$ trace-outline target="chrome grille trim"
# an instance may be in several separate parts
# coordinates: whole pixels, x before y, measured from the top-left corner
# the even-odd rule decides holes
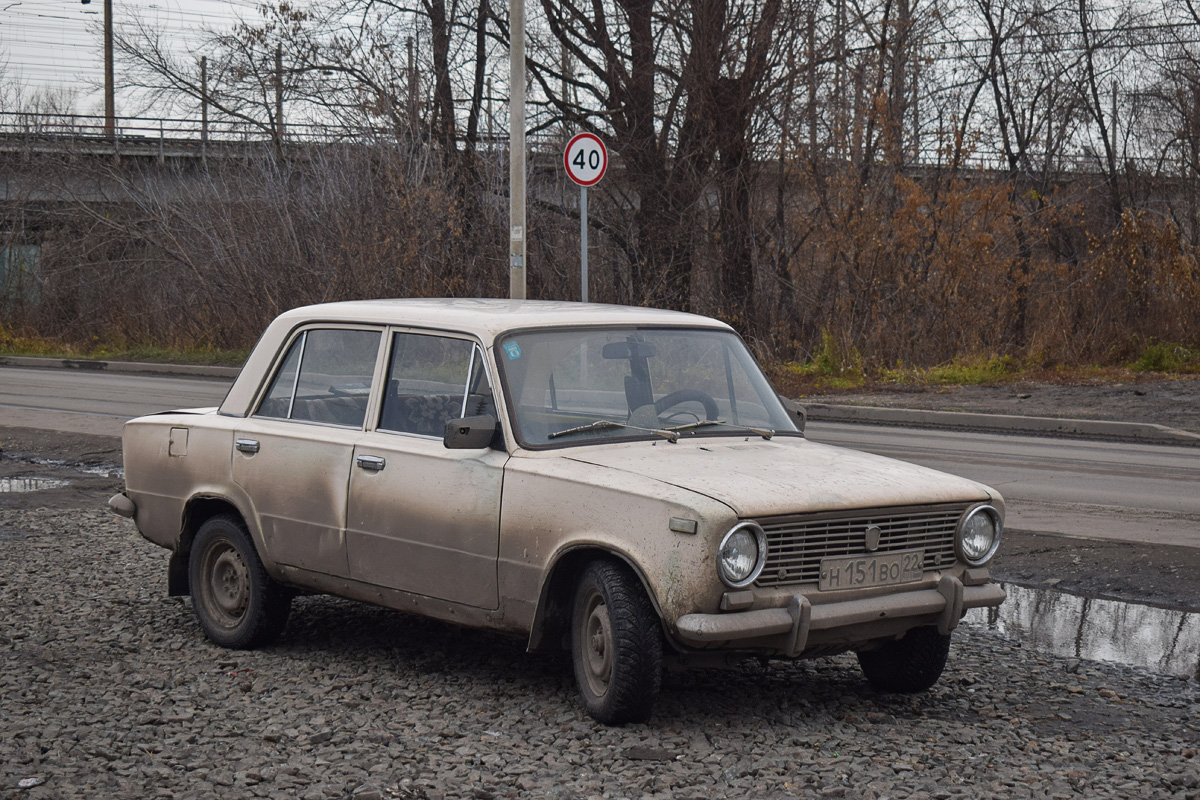
[[[907,550],[924,550],[924,570],[947,568],[955,562],[955,534],[960,517],[975,503],[955,503],[930,506],[914,506],[856,510],[843,512],[759,518],[755,520],[766,533],[768,548],[766,564],[754,585],[764,588],[817,582],[822,558],[869,554],[865,542],[867,528],[875,524],[883,530],[876,554]]]

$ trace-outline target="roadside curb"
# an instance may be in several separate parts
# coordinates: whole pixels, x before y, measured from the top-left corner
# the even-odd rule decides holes
[[[142,362],[103,361],[88,359],[68,359],[12,356],[0,356],[0,366],[7,366],[52,369],[56,368],[119,373],[144,373],[234,379],[239,373],[241,368],[206,365],[194,365]]]
[[[805,403],[805,409],[809,420],[858,422],[906,426],[937,427],[1017,433],[1104,438],[1160,444],[1200,446],[1200,434],[1155,424],[1008,415],[849,405],[825,403]]]

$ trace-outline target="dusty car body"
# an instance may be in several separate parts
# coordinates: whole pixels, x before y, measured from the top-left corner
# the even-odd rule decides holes
[[[999,605],[1005,597],[985,567],[1000,542],[1004,507],[1000,494],[975,482],[885,458],[814,443],[803,437],[803,417],[783,405],[736,333],[719,321],[689,314],[612,306],[492,300],[389,300],[328,304],[290,310],[268,326],[220,408],[172,411],[131,420],[123,429],[127,490],[110,501],[147,539],[170,550],[169,591],[189,594],[207,636],[226,647],[256,647],[281,632],[295,591],[327,593],[461,624],[510,631],[527,637],[530,650],[569,647],[584,704],[596,718],[612,723],[647,719],[657,696],[664,657],[701,663],[743,654],[804,658],[855,650],[870,682],[882,690],[917,691],[932,685],[943,671],[951,633],[969,608]]]

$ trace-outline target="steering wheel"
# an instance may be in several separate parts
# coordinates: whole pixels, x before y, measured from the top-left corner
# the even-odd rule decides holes
[[[703,406],[707,420],[714,420],[719,418],[719,409],[715,400],[708,394],[697,389],[682,389],[663,396],[653,403],[656,414],[660,415],[667,409],[685,402],[693,401],[699,403]]]

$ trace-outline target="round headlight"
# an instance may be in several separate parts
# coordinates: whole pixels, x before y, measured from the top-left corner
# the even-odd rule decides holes
[[[969,564],[977,566],[982,565],[992,558],[999,546],[1002,528],[999,513],[992,506],[982,505],[972,509],[960,523],[958,540],[959,554],[963,560]]]
[[[739,588],[747,585],[754,581],[762,570],[766,557],[766,540],[764,532],[757,524],[750,522],[742,522],[732,528],[725,536],[721,543],[717,558],[720,576],[725,583],[733,588]]]

